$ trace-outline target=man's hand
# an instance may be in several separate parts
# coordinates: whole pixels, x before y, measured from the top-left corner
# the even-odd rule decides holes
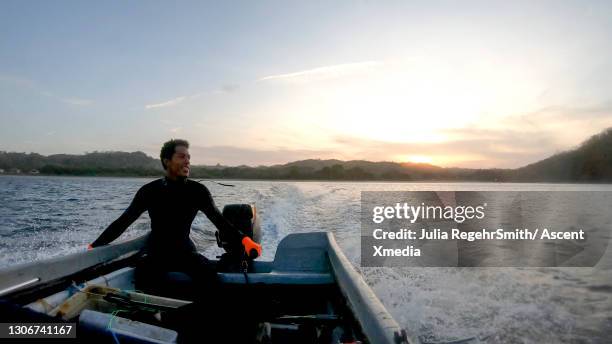
[[[242,244],[244,248],[246,255],[252,259],[254,259],[261,255],[262,250],[261,245],[260,245],[253,241],[250,237],[246,236],[242,239]]]
[[[88,243],[87,248],[88,251],[93,249],[93,247],[90,243],[89,245]]]

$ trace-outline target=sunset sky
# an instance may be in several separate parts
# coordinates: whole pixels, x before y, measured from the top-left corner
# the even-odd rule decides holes
[[[113,150],[142,151],[157,157],[161,143],[173,136],[190,140],[193,164],[266,165],[311,158],[328,158],[426,162],[442,166],[481,167],[518,167],[568,149],[612,124],[612,2],[546,1],[532,2],[387,1],[289,2],[251,1],[224,3],[149,1],[3,1],[0,9],[0,150],[47,154]]]

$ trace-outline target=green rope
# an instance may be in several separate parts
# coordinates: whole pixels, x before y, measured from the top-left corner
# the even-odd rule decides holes
[[[128,312],[125,310],[119,309],[114,311],[113,311],[109,320],[107,327],[108,330],[112,329],[112,322],[113,320],[117,315],[118,314],[122,312]]]

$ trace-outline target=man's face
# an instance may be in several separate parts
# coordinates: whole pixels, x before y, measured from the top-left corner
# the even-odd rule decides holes
[[[171,160],[165,160],[166,164],[166,172],[168,176],[172,178],[181,177],[188,177],[190,170],[190,155],[187,147],[183,146],[175,146],[175,152],[173,155]]]

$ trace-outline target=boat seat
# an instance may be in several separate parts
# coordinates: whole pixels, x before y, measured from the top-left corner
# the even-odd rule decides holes
[[[277,285],[321,285],[334,284],[335,282],[334,277],[329,273],[311,273],[289,272],[271,272],[267,273],[248,273],[248,283],[255,284],[259,283]],[[240,273],[217,273],[222,283],[231,284],[245,284],[246,282],[244,274]]]

